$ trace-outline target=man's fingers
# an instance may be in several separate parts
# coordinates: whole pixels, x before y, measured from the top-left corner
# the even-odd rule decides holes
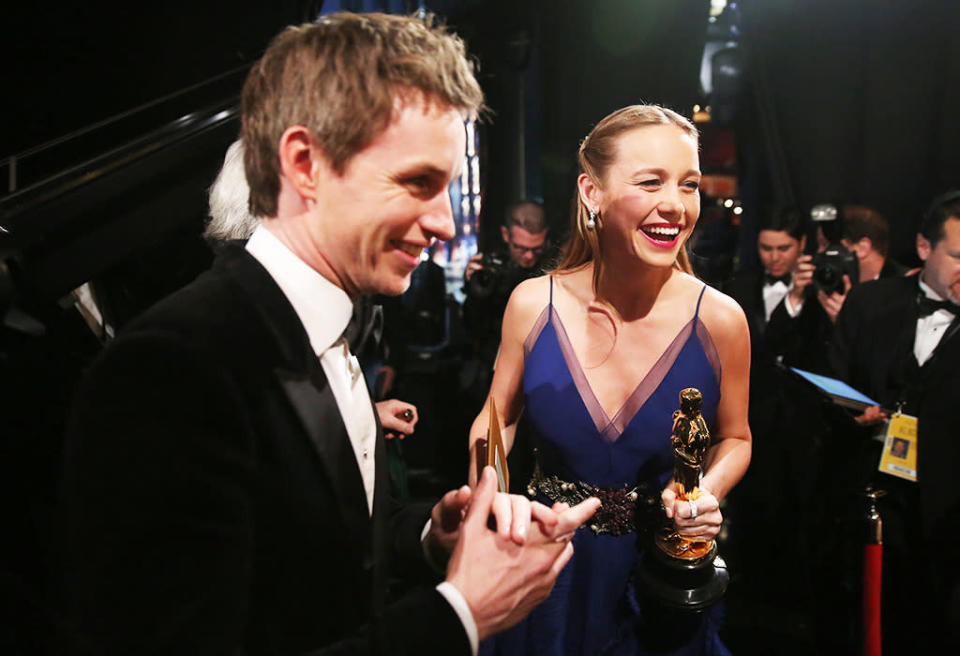
[[[445,502],[443,507],[445,515],[454,518],[458,521],[461,518],[463,510],[468,506],[472,493],[471,489],[467,486],[462,486],[460,489],[449,491],[444,497]]]
[[[529,500],[522,496],[516,495],[509,495],[512,507],[511,537],[516,544],[521,545],[525,542],[527,537],[531,518],[531,505]]]
[[[485,527],[492,508],[493,502],[496,495],[497,483],[496,473],[491,466],[485,466],[478,483],[472,494],[472,499],[464,523],[476,530],[481,530]]]
[[[441,500],[440,507],[440,518],[443,528],[448,532],[456,529],[463,517],[463,512],[470,502],[471,490],[467,485],[460,488],[461,489],[448,491]]]
[[[543,533],[548,533],[558,524],[559,518],[558,513],[539,502],[533,501],[530,506],[531,510],[531,518],[539,523],[544,530]]]
[[[566,565],[572,557],[574,552],[574,548],[572,542],[567,542],[565,547],[555,560],[551,567],[551,575],[555,578]]]
[[[562,514],[558,526],[565,533],[576,529],[593,516],[601,504],[600,500],[594,497],[590,497],[568,510]]]
[[[497,493],[492,503],[492,511],[495,521],[497,534],[504,539],[510,539],[512,518],[512,507],[509,495]]]

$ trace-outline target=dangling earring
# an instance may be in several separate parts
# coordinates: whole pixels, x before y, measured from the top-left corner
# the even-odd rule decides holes
[[[586,222],[586,228],[589,230],[594,230],[597,224],[596,223],[597,216],[596,211],[590,210],[588,214],[588,219]]]

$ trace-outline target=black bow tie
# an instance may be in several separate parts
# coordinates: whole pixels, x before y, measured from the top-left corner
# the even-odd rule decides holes
[[[383,311],[382,306],[374,303],[370,298],[362,297],[355,301],[351,319],[343,334],[349,344],[351,352],[358,354],[371,339],[374,346],[379,345],[383,328]]]
[[[960,313],[960,306],[947,300],[934,300],[922,293],[918,295],[917,302],[919,319],[928,316],[940,310],[946,310],[956,316]]]
[[[764,276],[764,286],[772,285],[778,282],[782,282],[787,286],[789,286],[791,282],[791,273],[787,273],[781,276],[773,276],[772,274],[765,272],[763,278]]]

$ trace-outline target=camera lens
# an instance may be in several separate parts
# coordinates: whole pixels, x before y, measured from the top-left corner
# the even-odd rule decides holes
[[[467,293],[479,299],[483,299],[492,295],[496,287],[497,280],[495,270],[490,270],[485,268],[481,268],[474,273],[468,282],[468,288]]]

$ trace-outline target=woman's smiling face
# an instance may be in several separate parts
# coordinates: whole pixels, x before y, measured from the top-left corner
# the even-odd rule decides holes
[[[672,266],[695,225],[700,212],[698,145],[696,139],[675,125],[666,124],[641,127],[624,133],[616,140],[616,156],[606,172],[602,184],[595,197],[600,216],[599,236],[603,253],[611,255],[625,251],[652,266]]]

